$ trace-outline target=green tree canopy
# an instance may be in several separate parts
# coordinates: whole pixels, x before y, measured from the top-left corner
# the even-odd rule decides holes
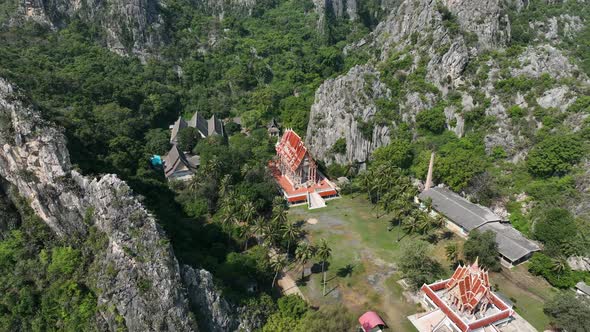
[[[400,270],[405,278],[407,278],[411,286],[416,289],[425,283],[429,283],[440,278],[443,273],[442,265],[433,259],[430,245],[426,242],[421,240],[416,240],[403,244],[400,257]]]
[[[479,261],[479,265],[493,271],[497,271],[500,270],[500,263],[498,257],[498,246],[495,238],[495,234],[491,231],[480,232],[476,230],[474,230],[469,233],[469,239],[464,243],[463,250],[464,257],[468,263],[473,263],[477,258]]]
[[[388,145],[377,149],[373,152],[372,157],[374,163],[389,163],[394,166],[400,168],[405,169],[409,168],[412,162],[413,157],[412,148],[410,142],[402,140],[394,140]]]
[[[567,331],[577,331],[584,332],[588,331],[588,322],[590,322],[590,298],[582,296],[576,296],[572,291],[565,291],[558,294],[550,301],[545,304],[544,308],[544,312],[551,317],[553,322],[559,327]]]
[[[546,244],[548,250],[559,252],[562,245],[567,241],[574,238],[577,233],[577,226],[573,217],[569,211],[559,208],[554,208],[545,212],[543,216],[534,225],[533,234],[535,238]]]
[[[557,135],[545,138],[531,150],[527,158],[527,166],[528,170],[532,175],[540,177],[547,177],[555,175],[562,175],[569,171],[573,165],[581,159],[584,149],[581,141],[578,137],[571,135]]]
[[[201,138],[199,131],[195,128],[191,127],[187,127],[182,129],[178,133],[178,148],[182,151],[192,151],[196,147],[198,143]]]
[[[426,110],[419,112],[416,116],[416,123],[419,128],[430,132],[436,134],[441,134],[446,128],[446,118],[444,112],[444,108],[439,106]]]

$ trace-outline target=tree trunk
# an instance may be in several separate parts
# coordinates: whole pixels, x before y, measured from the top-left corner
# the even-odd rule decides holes
[[[276,281],[277,275],[278,277],[279,270],[276,270],[275,275],[273,279],[273,281],[271,287],[272,289],[274,286]]]
[[[305,270],[305,263],[303,263],[302,266],[302,275],[301,279],[303,280],[305,276],[304,274]]]
[[[287,253],[287,259],[289,256],[290,242],[290,240],[288,240]]]
[[[326,274],[324,266],[325,262],[324,260],[322,263],[323,280],[323,296],[327,295],[326,294],[325,292],[326,282]]]

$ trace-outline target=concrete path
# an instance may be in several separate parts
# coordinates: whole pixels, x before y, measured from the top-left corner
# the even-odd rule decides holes
[[[296,284],[296,283],[291,277],[291,276],[283,271],[282,271],[277,282],[277,284],[280,288],[283,295],[289,295],[293,294],[298,295],[305,300],[306,300],[303,294],[300,290]]]

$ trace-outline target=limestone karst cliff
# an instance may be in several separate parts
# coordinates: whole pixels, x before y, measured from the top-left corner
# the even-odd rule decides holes
[[[144,59],[154,53],[166,40],[166,36],[164,32],[164,22],[161,11],[161,3],[157,0],[113,0],[81,1],[59,0],[33,0],[21,2],[18,12],[13,15],[12,22],[17,23],[24,20],[31,20],[48,25],[54,29],[63,28],[73,19],[78,18],[82,21],[102,27],[104,34],[103,41],[109,49],[121,55],[136,55]]]
[[[97,288],[99,313],[96,323],[100,330],[116,331],[124,328],[129,331],[198,331],[197,323],[190,308],[192,304],[201,314],[199,324],[204,324],[210,331],[234,331],[240,328],[249,332],[255,324],[243,319],[238,315],[239,309],[226,302],[214,286],[210,273],[184,266],[182,276],[179,264],[165,235],[154,217],[146,209],[127,184],[115,175],[110,174],[95,178],[84,176],[72,168],[63,131],[42,118],[38,110],[31,106],[16,88],[4,79],[0,79],[0,181],[2,185],[0,192],[0,210],[4,213],[0,219],[0,231],[16,227],[18,215],[11,205],[10,195],[5,194],[8,187],[28,202],[33,210],[60,238],[75,246],[88,236],[91,228],[105,235],[107,240],[106,249],[102,252],[94,252],[96,269],[89,272],[94,283],[93,288]]]
[[[366,77],[355,68],[338,78],[324,82],[317,91],[311,111],[306,140],[314,154],[328,163],[353,163],[366,161],[373,150],[389,141],[389,135],[400,121],[413,125],[416,115],[421,111],[440,105],[447,119],[447,128],[461,137],[469,126],[466,122],[470,112],[483,110],[486,116],[497,119],[485,138],[486,149],[489,153],[496,147],[501,147],[513,161],[523,159],[529,144],[520,127],[505,112],[510,106],[519,105],[531,113],[536,106],[546,109],[558,108],[562,112],[589,87],[587,77],[556,47],[551,26],[554,18],[549,18],[548,32],[540,32],[535,42],[513,59],[505,53],[512,34],[507,4],[500,1],[461,0],[457,1],[420,0],[416,1],[402,1],[373,32],[359,41],[344,48],[347,54],[364,53],[371,59],[368,65],[375,69],[373,86],[383,85],[384,79],[400,82],[390,93],[394,100],[378,93],[368,95],[365,89],[353,88],[363,86]],[[536,91],[539,96],[509,95],[498,86],[513,76],[540,80],[542,75],[555,84],[548,89]],[[580,19],[562,16],[559,20],[564,27],[561,31],[564,39],[580,29]],[[397,116],[386,121],[376,115],[387,110],[379,110],[378,103],[385,100],[393,103]],[[326,153],[339,138],[346,138],[347,150],[345,156]],[[586,115],[568,115],[568,120],[574,130]],[[410,61],[409,65],[394,72],[392,77],[385,77],[384,73],[406,60]],[[564,79],[570,79],[576,82],[571,88],[557,82]],[[530,125],[540,127],[539,120],[529,115]],[[448,103],[450,93],[454,95],[456,102]],[[322,130],[322,128],[336,128],[339,130]],[[365,134],[358,129],[365,126]],[[535,23],[545,27],[546,23],[541,22]],[[530,98],[535,99],[534,106],[530,102]],[[347,82],[346,87],[342,87],[342,82]],[[368,127],[372,134],[366,133]],[[490,56],[492,50],[497,53]],[[528,105],[523,99],[529,99]]]

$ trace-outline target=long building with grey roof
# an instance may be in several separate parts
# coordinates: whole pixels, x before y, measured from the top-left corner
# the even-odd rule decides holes
[[[451,223],[450,228],[465,237],[473,230],[484,231],[492,231],[496,236],[496,241],[498,245],[498,252],[504,264],[510,266],[516,265],[528,260],[533,253],[541,249],[537,243],[526,238],[519,231],[515,229],[503,218],[492,212],[489,208],[476,204],[470,202],[466,199],[446,188],[438,186],[430,188],[423,191],[419,196],[420,200],[423,201],[430,199],[434,210],[448,219]]]

